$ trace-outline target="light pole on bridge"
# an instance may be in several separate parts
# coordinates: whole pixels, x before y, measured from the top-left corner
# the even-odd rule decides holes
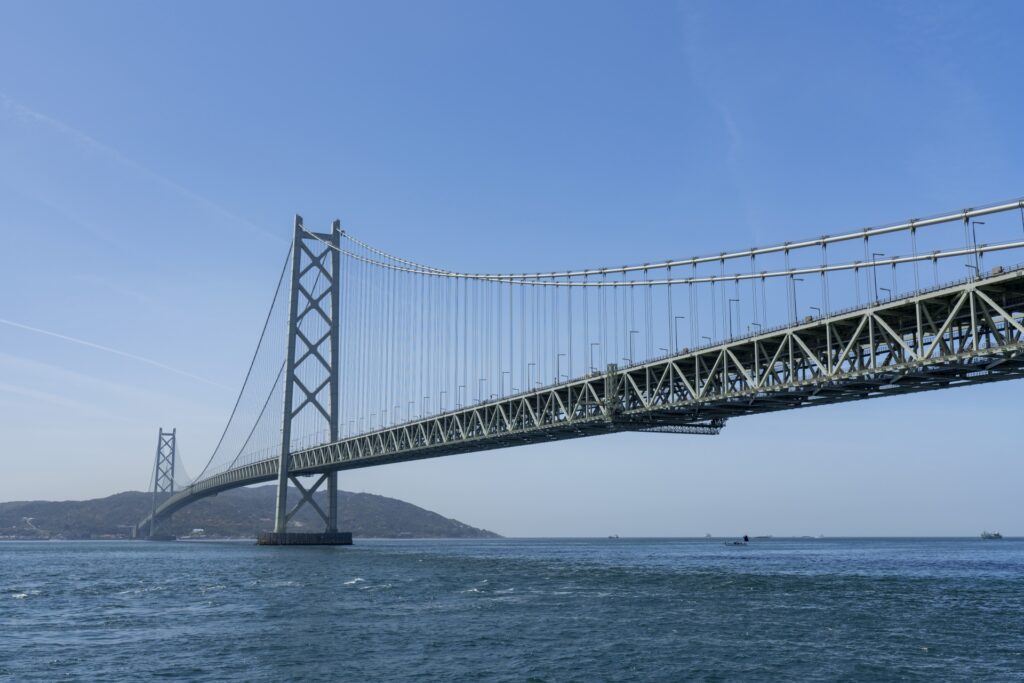
[[[676,315],[678,316],[674,316],[673,339],[673,351],[678,353],[678,322],[681,320],[685,320],[685,316],[680,316]]]
[[[733,330],[733,305],[734,303],[738,304],[740,300],[736,298],[730,298],[728,301],[729,325],[729,333],[730,339],[734,337]],[[739,324],[737,321],[737,327]]]
[[[876,303],[879,301],[878,291],[877,276],[877,267],[876,258],[879,256],[885,256],[885,253],[876,252],[872,252],[872,271],[874,288],[874,292],[875,296],[874,299]]]
[[[981,270],[980,265],[980,259],[976,231],[976,225],[985,225],[984,221],[971,221],[972,232],[973,250],[975,262],[975,272],[978,277],[980,277]]]
[[[797,289],[796,282],[802,282],[805,280],[803,278],[795,277],[791,277],[791,281],[793,282],[792,293],[792,300],[794,312],[794,321],[797,322],[799,321],[799,314],[797,302]]]

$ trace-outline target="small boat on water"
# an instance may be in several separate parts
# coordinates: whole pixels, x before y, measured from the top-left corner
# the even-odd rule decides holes
[[[746,546],[750,540],[748,535],[744,535],[742,540],[730,541],[725,542],[725,545],[734,546]]]
[[[619,535],[618,534],[614,534],[607,537],[610,539],[619,539]]]
[[[981,533],[981,538],[985,540],[999,540],[1004,537],[998,532],[989,532],[986,530]]]

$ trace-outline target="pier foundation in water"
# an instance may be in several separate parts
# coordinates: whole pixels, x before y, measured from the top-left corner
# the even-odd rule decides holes
[[[311,533],[289,532],[282,533],[268,532],[262,532],[257,536],[257,545],[352,545],[352,532],[333,532]]]

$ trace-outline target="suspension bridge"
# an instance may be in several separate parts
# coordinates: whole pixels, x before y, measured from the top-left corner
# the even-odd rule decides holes
[[[140,535],[157,536],[161,521],[191,502],[233,487],[277,481],[275,530],[261,535],[260,543],[346,543],[352,537],[337,530],[337,472],[349,469],[624,431],[714,435],[733,417],[1009,379],[1024,376],[1024,199],[881,226],[717,254],[632,265],[533,273],[467,273],[442,269],[390,254],[355,238],[335,221],[328,232],[310,231],[297,215],[292,242],[245,379],[220,439],[199,476],[187,480],[175,458],[176,434],[161,431],[152,481],[153,509],[137,526]],[[312,505],[324,520],[324,533],[299,533],[288,524],[301,506]],[[326,511],[312,494],[326,488]]]

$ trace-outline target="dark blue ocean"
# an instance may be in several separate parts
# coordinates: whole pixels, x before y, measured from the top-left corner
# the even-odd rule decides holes
[[[392,541],[359,540],[352,548],[271,548],[236,542],[0,542],[0,680],[371,681],[669,681],[692,680],[1024,680],[1024,540],[762,540],[740,548],[709,540],[582,540]]]

